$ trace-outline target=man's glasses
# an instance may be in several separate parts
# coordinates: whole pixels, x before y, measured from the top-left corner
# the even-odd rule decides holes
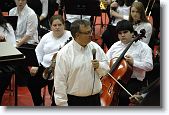
[[[93,31],[83,32],[79,31],[80,34],[91,35],[92,35]]]

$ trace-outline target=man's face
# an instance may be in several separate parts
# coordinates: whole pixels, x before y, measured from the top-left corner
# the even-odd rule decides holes
[[[124,31],[119,31],[118,33],[118,37],[121,42],[125,44],[127,44],[132,41],[133,33],[132,33],[128,30],[122,30]]]
[[[77,34],[77,39],[76,40],[80,45],[85,46],[89,43],[91,42],[92,32],[91,27],[90,26],[86,26],[86,28],[83,24],[82,26],[81,24],[79,32]]]

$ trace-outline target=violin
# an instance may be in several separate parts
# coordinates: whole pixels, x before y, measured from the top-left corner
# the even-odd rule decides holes
[[[132,40],[125,49],[116,61],[112,66],[110,71],[108,72],[106,76],[104,76],[101,78],[102,86],[102,91],[100,97],[102,107],[103,106],[113,106],[118,105],[118,96],[120,88],[123,88],[131,97],[132,95],[132,94],[124,88],[122,84],[120,82],[127,84],[131,76],[133,71],[132,70],[132,66],[127,63],[124,58],[124,56],[127,51],[130,47],[134,41],[136,41],[135,42],[143,37],[145,37],[145,31],[143,28],[141,31],[140,29],[140,34],[137,34],[135,38],[135,39]]]

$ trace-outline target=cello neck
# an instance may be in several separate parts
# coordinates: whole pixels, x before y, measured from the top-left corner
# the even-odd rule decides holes
[[[122,53],[118,58],[114,64],[113,65],[109,73],[112,73],[116,68],[119,64],[122,59],[123,59],[125,54],[128,50],[134,41],[133,39],[133,41],[128,44],[128,45]]]

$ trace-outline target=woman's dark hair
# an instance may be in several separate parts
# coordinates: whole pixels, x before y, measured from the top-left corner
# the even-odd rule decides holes
[[[7,25],[7,22],[3,16],[2,11],[1,13],[1,8],[0,11],[0,26],[4,28],[4,32],[5,30],[9,32]]]
[[[127,20],[121,20],[123,21],[119,21],[116,26],[116,30],[118,34],[119,31],[128,30],[132,33],[133,32],[134,32],[133,24]]]

